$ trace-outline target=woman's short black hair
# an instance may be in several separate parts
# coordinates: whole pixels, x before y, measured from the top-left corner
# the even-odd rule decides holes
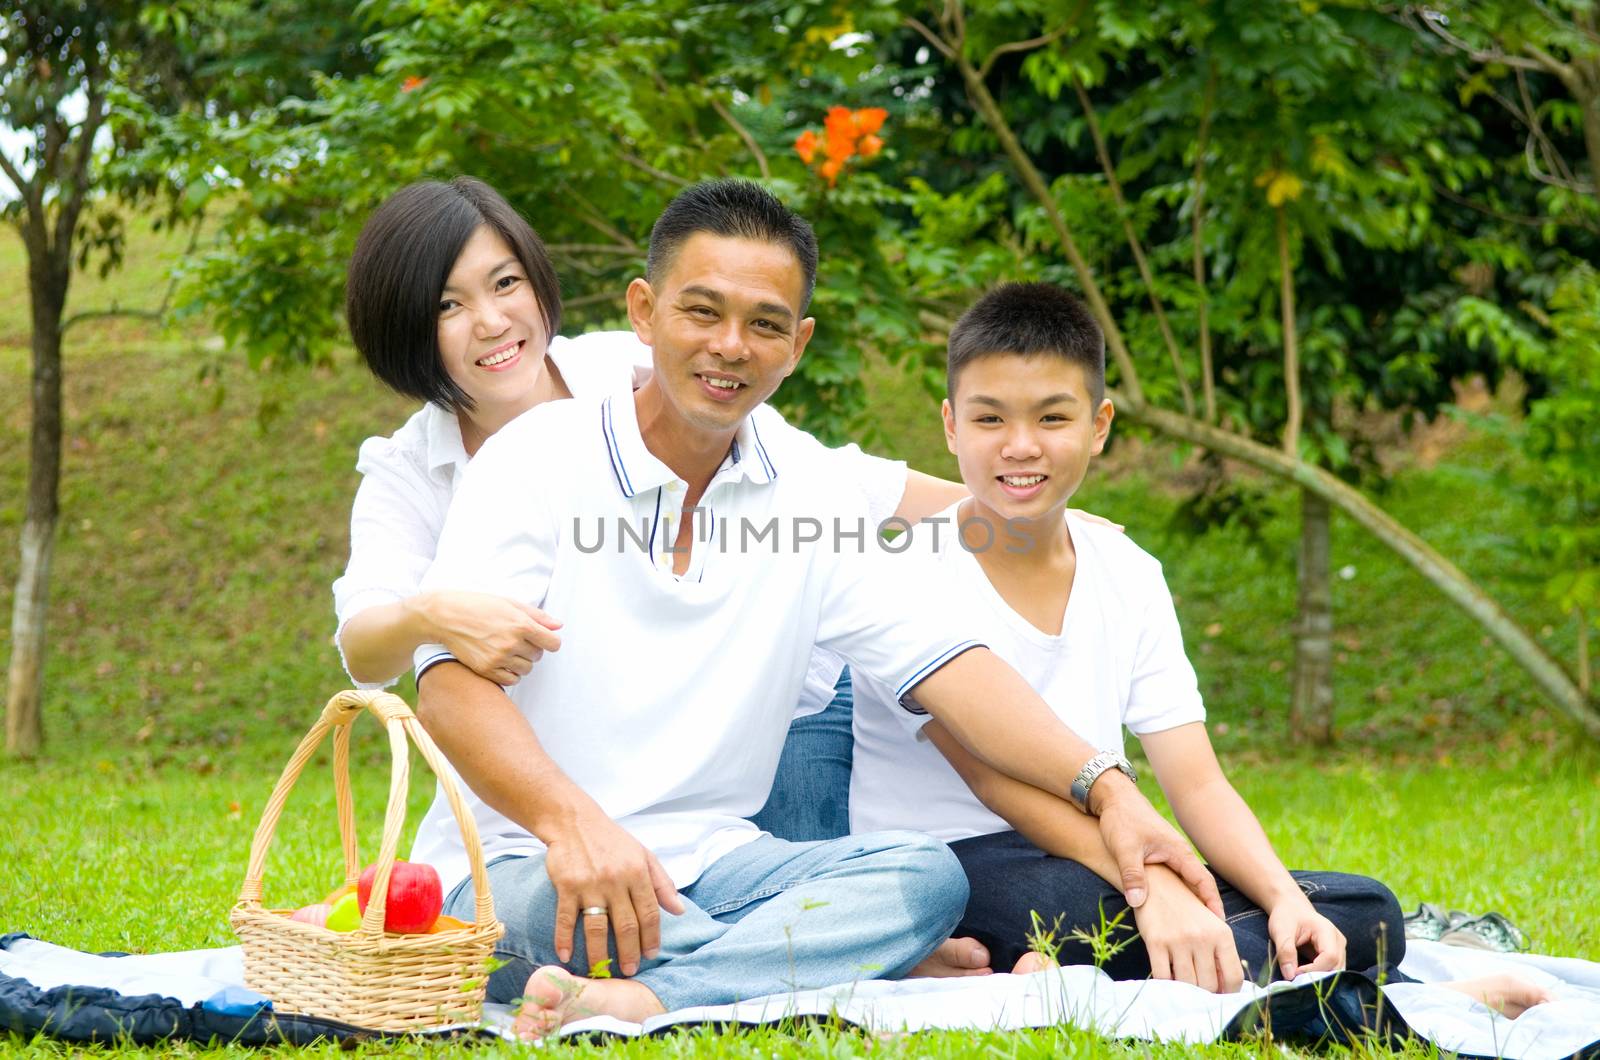
[[[442,290],[465,244],[480,226],[488,226],[507,243],[526,271],[544,317],[547,335],[554,336],[560,327],[561,307],[559,285],[545,245],[529,224],[498,192],[480,180],[463,176],[447,182],[415,182],[393,194],[371,214],[361,232],[349,266],[346,295],[346,319],[355,345],[373,373],[396,391],[459,412],[470,411],[474,402],[446,373],[440,357],[437,321]]]

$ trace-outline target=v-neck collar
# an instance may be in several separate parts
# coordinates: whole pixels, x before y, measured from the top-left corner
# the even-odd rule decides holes
[[[1061,616],[1060,632],[1055,634],[1046,633],[1015,609],[994,586],[978,558],[961,544],[958,529],[955,547],[963,553],[962,561],[970,565],[970,574],[978,581],[978,590],[1012,629],[1033,643],[1046,648],[1057,647],[1066,636],[1076,615],[1082,609],[1075,604],[1083,594],[1082,590],[1085,584],[1084,537],[1074,532],[1071,516],[1064,514],[1063,518],[1073,545],[1076,558],[1072,586]],[[954,511],[959,513],[959,502]]]

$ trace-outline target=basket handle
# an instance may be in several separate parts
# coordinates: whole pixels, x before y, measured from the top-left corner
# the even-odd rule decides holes
[[[367,935],[381,935],[389,881],[404,825],[409,775],[408,736],[437,777],[459,826],[469,860],[475,895],[475,921],[478,928],[488,930],[496,921],[476,822],[468,810],[441,754],[404,700],[389,692],[346,690],[331,698],[284,768],[265,807],[252,842],[250,858],[239,901],[260,904],[266,858],[287,798],[303,769],[331,729],[335,731],[335,791],[347,884],[357,883],[360,872],[348,771],[350,728],[356,716],[368,709],[385,724],[391,746],[391,782],[377,869],[370,898],[358,931]]]

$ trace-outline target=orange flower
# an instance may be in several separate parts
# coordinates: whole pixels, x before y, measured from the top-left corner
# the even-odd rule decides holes
[[[873,107],[860,109],[854,112],[854,125],[859,134],[866,136],[871,136],[879,131],[888,116],[886,109]]]
[[[427,78],[415,75],[406,77],[401,85],[402,92],[410,93],[426,83]]]
[[[844,107],[834,107],[829,109],[825,119],[825,130],[829,157],[844,160],[854,153],[854,145],[858,135],[853,112]]]
[[[794,143],[794,149],[805,164],[810,165],[814,159],[818,141],[816,133],[812,129],[807,129],[799,135]]]
[[[867,134],[860,139],[858,146],[859,155],[864,159],[873,157],[882,151],[883,143],[882,139],[875,135]]]
[[[819,173],[827,180],[830,187],[835,186],[837,178],[844,164],[842,159],[830,158],[819,167]]]

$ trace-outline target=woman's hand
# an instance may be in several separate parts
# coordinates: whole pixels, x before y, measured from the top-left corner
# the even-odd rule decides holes
[[[421,615],[434,640],[444,645],[458,661],[483,677],[502,686],[511,686],[527,674],[545,652],[559,650],[561,623],[538,608],[504,597],[476,592],[435,592],[420,594],[407,602]]]
[[[1346,939],[1333,923],[1317,912],[1303,894],[1297,892],[1274,905],[1269,912],[1268,936],[1276,950],[1278,963],[1284,979],[1289,980],[1304,972],[1329,971],[1344,968],[1346,961]],[[1302,955],[1309,955],[1309,963],[1301,964]]]
[[[1161,864],[1147,866],[1148,896],[1144,904],[1132,911],[1141,938],[1149,956],[1153,978],[1174,980],[1197,985],[1212,992],[1231,993],[1238,990],[1242,981],[1242,967],[1229,925],[1204,905],[1180,876]]]

